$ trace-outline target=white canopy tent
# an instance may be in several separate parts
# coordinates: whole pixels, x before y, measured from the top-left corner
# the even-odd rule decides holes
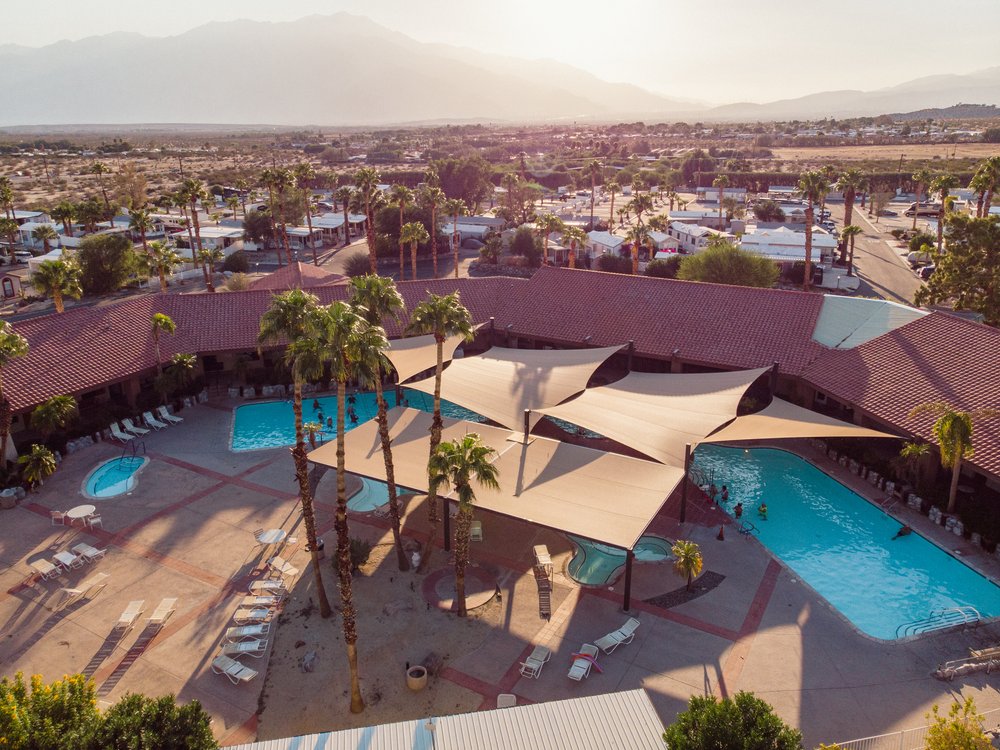
[[[609,357],[622,348],[616,347],[568,350],[528,350],[494,347],[483,354],[452,362],[443,374],[441,394],[443,398],[469,409],[513,430],[524,430],[524,410],[531,410],[530,425],[534,425],[542,416],[541,410],[558,404],[583,390],[594,371]],[[427,393],[433,393],[435,379],[429,378],[406,386]]]
[[[562,405],[538,409],[543,414],[559,418],[601,434],[665,464],[684,467],[685,445],[694,445],[711,432],[735,417],[740,400],[749,386],[770,368],[717,373],[675,374],[632,373],[610,385],[589,389],[577,398]]]

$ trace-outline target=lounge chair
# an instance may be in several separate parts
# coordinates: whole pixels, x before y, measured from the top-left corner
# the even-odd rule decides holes
[[[166,406],[158,406],[156,412],[161,419],[165,422],[174,424],[178,424],[184,421],[183,418],[174,415],[170,413]]]
[[[47,560],[42,559],[29,563],[29,565],[36,573],[40,574],[42,580],[45,580],[56,577],[60,574],[60,568]]]
[[[222,654],[228,656],[235,656],[248,655],[257,658],[261,658],[267,650],[267,639],[256,639],[254,640],[227,643],[222,646]]]
[[[517,703],[516,695],[512,694],[500,693],[497,698],[497,709],[516,707]]]
[[[115,626],[116,629],[123,629],[125,633],[130,630],[141,615],[143,611],[144,604],[144,600],[133,600],[128,605],[121,615]]]
[[[543,568],[547,574],[551,575],[552,571],[552,562],[551,557],[546,545],[535,545],[533,549],[535,560],[535,566]]]
[[[122,424],[125,430],[137,436],[142,436],[148,434],[150,430],[136,426],[129,417],[122,419]]]
[[[600,650],[595,645],[584,643],[579,652],[573,655],[573,661],[567,676],[576,681],[580,681],[588,677],[592,667],[596,665],[596,660]]]
[[[539,677],[544,665],[549,659],[551,655],[551,650],[544,646],[536,646],[531,654],[521,663],[520,672],[523,676],[530,678],[535,678]]]
[[[175,610],[177,598],[163,598],[149,619],[148,624],[158,628],[162,628]]]
[[[103,590],[107,585],[106,581],[110,575],[106,573],[97,573],[83,581],[75,588],[61,588],[65,598],[59,603],[59,608],[65,607],[78,601],[85,598],[93,598]]]
[[[248,638],[257,639],[268,634],[269,628],[269,623],[260,623],[248,625],[232,627],[227,629],[224,636],[227,642],[232,642],[239,641]]]
[[[635,632],[641,622],[634,618],[630,618],[624,626],[595,641],[596,645],[609,655],[612,652],[620,645],[629,643],[633,640]]]
[[[284,597],[288,593],[282,580],[255,580],[249,584],[249,593],[253,595],[272,595]]]
[[[272,595],[250,595],[243,598],[240,605],[241,608],[248,608],[265,607],[272,608],[278,606],[282,601],[284,597]]]
[[[55,554],[54,559],[54,563],[64,568],[67,572],[71,569],[82,568],[86,561],[82,556],[71,552],[64,551]]]
[[[241,682],[249,682],[257,676],[258,672],[225,655],[219,655],[212,662],[212,673],[225,675],[233,684],[238,684]]]
[[[274,571],[278,573],[282,576],[289,576],[293,577],[298,575],[299,571],[298,569],[282,559],[280,556],[273,556],[268,562],[269,567]]]
[[[162,430],[169,426],[165,423],[155,418],[150,411],[145,411],[142,416],[145,423],[157,430]]]
[[[80,543],[73,546],[72,550],[89,562],[102,558],[106,555],[106,549],[98,549],[86,543]]]
[[[123,443],[127,443],[135,437],[122,431],[117,422],[113,422],[109,427],[112,437],[118,441]]]
[[[255,607],[253,608],[240,608],[234,613],[233,621],[240,625],[245,624],[266,622],[270,620],[274,614],[274,610],[264,607]]]

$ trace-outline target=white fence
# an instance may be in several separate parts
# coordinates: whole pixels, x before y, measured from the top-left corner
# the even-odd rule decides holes
[[[897,732],[837,743],[841,750],[923,750],[929,725]],[[983,726],[988,729],[997,727],[1000,720],[1000,709],[994,709],[981,713],[984,718]],[[946,709],[938,709],[942,715],[946,714]]]

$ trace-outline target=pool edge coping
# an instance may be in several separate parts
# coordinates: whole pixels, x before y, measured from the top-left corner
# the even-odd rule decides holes
[[[91,494],[87,489],[87,485],[91,477],[104,466],[116,461],[121,461],[124,456],[116,458],[113,457],[99,462],[96,466],[87,473],[81,483],[80,494],[88,500],[102,501],[115,499],[126,495],[134,491],[138,485],[138,476],[151,462],[149,455],[143,455],[141,464],[132,473],[129,478],[134,480],[132,486],[127,488],[124,492],[108,496],[99,496]],[[131,457],[139,457],[135,455]]]

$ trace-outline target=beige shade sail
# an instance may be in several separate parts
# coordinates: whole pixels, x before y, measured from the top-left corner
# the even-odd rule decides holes
[[[569,350],[536,350],[495,347],[480,355],[453,361],[443,373],[441,397],[469,409],[513,430],[523,431],[524,410],[531,409],[530,425],[534,425],[542,416],[536,412],[544,407],[553,406],[584,390],[591,375],[605,360],[619,350],[621,346],[615,347]],[[406,386],[432,395],[434,387],[434,378],[429,378]]]
[[[397,373],[399,384],[413,376],[436,365],[436,344],[433,334],[391,340],[389,349],[386,354]],[[464,341],[460,334],[446,339],[443,345],[443,361],[447,362],[451,360],[457,347]]]
[[[630,550],[684,475],[679,468],[536,437],[525,446],[517,434],[501,428],[445,418],[442,439],[451,440],[475,431],[482,436],[484,443],[498,451],[499,492],[476,486],[476,505],[480,508]],[[389,411],[389,426],[392,443],[396,481],[401,486],[425,493],[428,489],[427,468],[431,415],[414,409],[396,408]],[[348,471],[385,481],[385,467],[374,419],[348,432],[345,437],[345,466]],[[336,446],[332,442],[309,453],[310,462],[336,467]]]
[[[665,464],[684,466],[685,444],[695,445],[716,428],[735,417],[740,400],[748,387],[771,368],[759,368],[732,372],[689,374],[665,374],[633,373],[610,385],[589,389],[577,398],[562,405],[540,409],[543,414],[559,418],[601,434]]]
[[[854,437],[899,438],[899,436],[855,425],[805,409],[782,399],[774,398],[769,405],[757,413],[739,417],[715,433],[698,441],[704,443],[732,442],[754,440],[805,438]]]

